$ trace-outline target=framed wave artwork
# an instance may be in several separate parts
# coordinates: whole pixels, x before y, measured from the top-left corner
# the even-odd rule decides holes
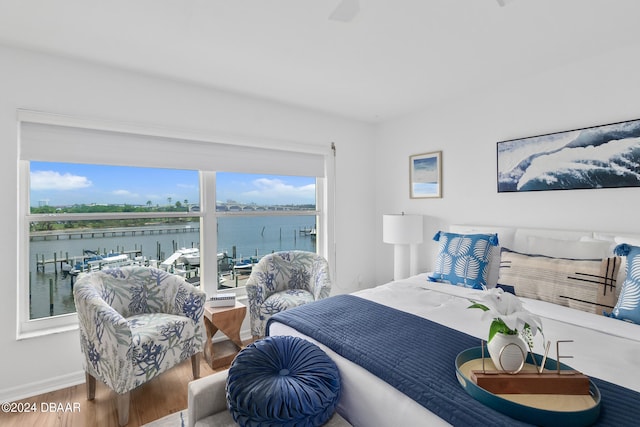
[[[410,157],[410,198],[437,198],[442,197],[442,174],[441,170],[442,154],[441,150],[436,152],[412,155]]]
[[[497,192],[513,192],[626,187],[640,187],[640,119],[634,120],[506,141],[497,142]]]

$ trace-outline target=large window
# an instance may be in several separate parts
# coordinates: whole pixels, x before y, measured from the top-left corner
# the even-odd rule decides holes
[[[271,252],[294,249],[316,252],[317,233],[316,182],[315,177],[301,176],[283,176],[231,173],[216,173],[216,195],[217,236],[219,260],[219,288],[231,288],[243,286],[251,270],[252,265],[264,255]]]
[[[329,150],[289,143],[240,141],[221,143],[194,136],[177,138],[176,133],[23,111],[19,112],[20,196],[19,212],[21,235],[18,241],[19,338],[73,328],[77,323],[71,287],[79,274],[113,265],[133,264],[154,265],[182,275],[211,294],[219,289],[242,291],[251,264],[269,252],[296,249],[314,251],[328,257],[330,223],[327,214],[329,202],[326,172]]]

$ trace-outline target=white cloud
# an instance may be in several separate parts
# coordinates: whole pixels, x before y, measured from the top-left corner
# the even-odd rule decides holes
[[[116,196],[128,198],[137,198],[140,196],[136,193],[134,193],[130,191],[122,189],[118,190],[115,190],[111,193]]]
[[[278,179],[259,178],[253,181],[253,184],[256,189],[242,193],[244,199],[258,203],[313,203],[315,199],[315,185],[311,184],[297,187]]]
[[[30,173],[31,188],[34,190],[73,190],[86,188],[92,186],[92,182],[87,178],[83,176],[74,175],[67,173],[63,174],[53,171],[35,171]]]

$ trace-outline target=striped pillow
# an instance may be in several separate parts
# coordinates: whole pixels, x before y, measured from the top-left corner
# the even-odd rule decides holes
[[[619,257],[614,257],[595,260],[582,260],[550,257],[539,255],[522,254],[503,248],[501,254],[499,284],[513,286],[517,296],[541,300],[584,311],[603,315],[603,310],[611,311],[616,304],[616,278],[621,261]]]

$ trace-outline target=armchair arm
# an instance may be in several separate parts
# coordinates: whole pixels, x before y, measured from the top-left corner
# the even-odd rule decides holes
[[[195,326],[195,340],[193,344],[192,352],[198,352],[203,350],[206,339],[206,332],[203,317],[206,300],[206,292],[190,284],[182,277],[167,273],[161,270],[157,270],[158,278],[158,282],[162,281],[164,285],[160,288],[164,290],[162,306],[163,305],[163,313],[178,315],[191,319]]]
[[[227,409],[226,392],[226,380],[228,371],[224,370],[188,383],[188,423],[189,427],[193,427],[197,421]]]
[[[180,278],[176,278],[181,282],[178,286],[175,301],[175,307],[176,313],[191,318],[195,323],[202,321],[206,299],[206,292],[192,285]]]
[[[311,291],[315,300],[323,299],[329,296],[331,288],[331,281],[328,264],[325,259],[320,257],[315,259],[312,265],[311,272]]]
[[[245,286],[250,307],[249,308],[250,312],[258,315],[261,306],[268,297],[273,293],[275,288],[274,279],[274,275],[268,271],[262,263],[258,263],[254,268]]]
[[[206,293],[202,290],[188,283],[184,278],[167,272],[163,270],[152,268],[145,268],[145,272],[148,276],[149,289],[153,289],[154,297],[149,297],[146,302],[151,310],[169,314],[180,315],[191,318],[196,323],[200,321],[202,317],[206,300]]]
[[[85,368],[88,373],[104,382],[112,389],[121,394],[130,390],[133,367],[132,363],[127,363],[129,350],[132,342],[132,334],[127,320],[101,298],[97,290],[90,284],[78,286],[74,289],[74,295],[79,321],[82,351],[85,357]]]

